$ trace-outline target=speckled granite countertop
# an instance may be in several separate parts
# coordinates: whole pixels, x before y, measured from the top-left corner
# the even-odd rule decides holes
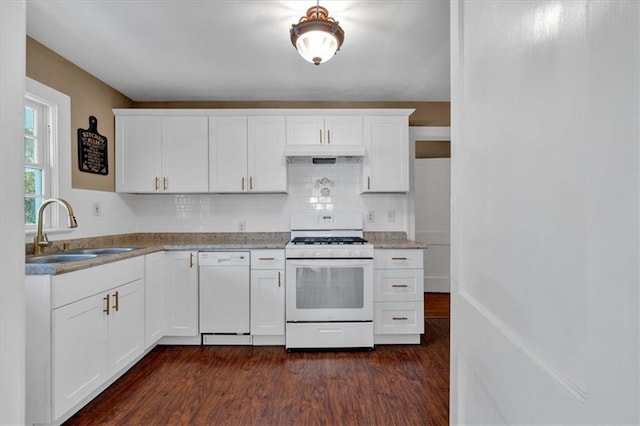
[[[427,249],[427,244],[407,239],[405,232],[365,232],[364,237],[369,243],[373,244],[375,249]]]
[[[114,254],[102,255],[90,259],[60,263],[32,264],[25,264],[25,275],[52,275],[64,273],[164,250],[232,250],[283,249],[289,239],[289,232],[267,232],[265,233],[144,233],[116,235],[68,240],[55,241],[46,249],[45,254],[66,252],[82,248],[117,247],[136,247],[136,249],[126,252]],[[28,258],[33,252],[33,244],[27,244],[25,249]]]
[[[102,255],[90,259],[60,263],[34,264],[25,264],[25,275],[53,275],[60,274],[164,250],[246,250],[269,249],[283,249],[290,238],[290,234],[286,232],[265,232],[263,233],[139,233],[114,235],[99,237],[53,241],[50,247],[46,248],[45,254],[66,252],[82,248],[117,247],[133,247],[137,249],[126,252],[114,254]],[[402,232],[365,232],[364,237],[377,249],[421,249],[428,248],[426,244],[406,239],[406,234]],[[33,253],[33,244],[26,244],[26,257]]]

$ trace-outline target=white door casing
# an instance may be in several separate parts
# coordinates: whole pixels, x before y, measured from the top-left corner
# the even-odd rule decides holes
[[[451,423],[564,424],[639,424],[639,383],[638,246],[639,222],[639,84],[640,66],[640,3],[611,1],[521,2],[452,0],[451,7],[452,81],[452,209]]]

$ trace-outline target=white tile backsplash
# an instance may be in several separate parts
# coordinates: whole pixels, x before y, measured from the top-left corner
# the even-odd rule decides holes
[[[131,205],[135,213],[137,232],[239,232],[240,221],[245,223],[247,232],[273,231],[280,232],[289,230],[289,216],[293,213],[324,211],[358,211],[364,216],[370,211],[375,211],[375,222],[364,223],[365,229],[371,231],[406,231],[407,196],[403,194],[361,194],[362,165],[350,163],[327,165],[319,165],[296,163],[288,165],[289,194],[190,194],[180,195],[158,194],[137,195],[132,197]],[[389,210],[395,211],[395,222],[387,222]]]

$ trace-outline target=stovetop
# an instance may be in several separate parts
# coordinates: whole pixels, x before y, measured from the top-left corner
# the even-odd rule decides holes
[[[360,237],[354,236],[314,236],[300,237],[300,236],[292,239],[291,244],[310,245],[355,245],[364,244],[368,241]]]

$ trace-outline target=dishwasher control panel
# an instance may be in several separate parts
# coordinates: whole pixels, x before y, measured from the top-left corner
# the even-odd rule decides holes
[[[199,266],[216,266],[220,265],[239,266],[250,265],[250,252],[199,252]]]

